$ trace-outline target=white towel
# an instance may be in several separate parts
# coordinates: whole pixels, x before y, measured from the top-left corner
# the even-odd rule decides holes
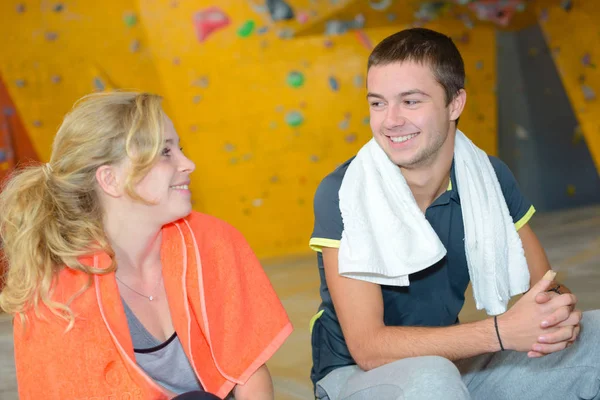
[[[387,156],[375,140],[371,139],[358,153],[347,169],[339,192],[340,206],[344,226],[339,252],[339,273],[344,276],[376,283],[381,285],[408,286],[410,274],[423,270],[433,265],[445,256],[446,249],[418,206],[400,170]],[[498,179],[486,153],[474,145],[461,131],[456,131],[454,160],[458,191],[460,197],[465,233],[465,251],[477,309],[485,309],[489,315],[497,315],[506,311],[507,304],[512,296],[525,292],[529,287],[529,273],[521,242],[507,207]]]

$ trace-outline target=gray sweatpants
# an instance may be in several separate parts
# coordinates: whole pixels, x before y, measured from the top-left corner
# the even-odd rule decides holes
[[[535,400],[600,399],[600,310],[584,312],[579,339],[568,349],[539,358],[529,359],[526,353],[510,351],[486,354],[454,363],[442,357],[432,356],[403,359],[366,372],[354,365],[336,369],[317,383],[316,396],[318,400],[427,400],[434,399],[455,400],[474,399],[497,400]]]

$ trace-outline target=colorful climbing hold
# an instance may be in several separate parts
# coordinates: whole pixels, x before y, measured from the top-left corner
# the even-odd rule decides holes
[[[389,8],[392,3],[392,0],[381,0],[377,1],[373,0],[369,0],[369,6],[373,9],[378,11],[382,11],[388,8]]]
[[[193,97],[192,102],[195,104],[201,103],[200,102],[202,98],[202,96],[198,95],[197,95]]]
[[[304,119],[303,114],[297,111],[292,111],[288,113],[287,112],[285,119],[287,124],[292,127],[296,127],[301,126],[304,121]]]
[[[515,133],[517,138],[521,140],[525,140],[529,139],[529,134],[527,130],[522,126],[518,124],[516,124],[515,127]]]
[[[54,32],[46,32],[45,35],[46,40],[49,41],[55,41],[58,37],[58,33]]]
[[[103,81],[100,77],[95,77],[93,80],[93,84],[95,89],[99,91],[104,91],[105,89],[105,85]]]
[[[179,57],[174,57],[172,61],[173,65],[178,66],[181,64],[181,61]]]
[[[303,72],[296,71],[292,71],[288,74],[287,79],[287,84],[292,87],[297,88],[301,87],[304,83],[305,79],[303,74],[301,73]]]
[[[364,125],[369,125],[370,123],[370,118],[371,117],[368,116],[364,117],[363,122]]]
[[[252,20],[248,20],[239,28],[237,32],[238,36],[245,38],[251,35],[255,27],[255,22]]]
[[[584,54],[581,61],[583,65],[583,66],[588,67],[595,68],[595,63],[594,65],[591,61],[591,56],[589,53],[585,53],[587,54]]]
[[[226,13],[221,9],[217,7],[209,7],[209,8],[196,12],[193,18],[193,23],[198,41],[202,43],[212,34],[217,31],[226,27],[230,24],[230,20]]]
[[[261,35],[267,33],[269,31],[269,27],[267,26],[262,26],[256,30],[257,35]]]
[[[59,75],[53,75],[51,78],[51,82],[55,84],[57,84],[61,82],[62,81],[62,77]]]
[[[373,45],[371,40],[366,33],[362,30],[356,30],[356,35],[360,43],[369,51],[373,49]]]
[[[278,31],[278,34],[277,34],[280,39],[289,39],[294,37],[295,35],[295,31],[292,29],[287,27]]]
[[[193,81],[192,84],[194,86],[202,88],[207,88],[209,85],[209,78],[206,76],[201,76]]]
[[[297,21],[301,24],[305,24],[309,19],[309,15],[307,12],[301,11],[303,12],[298,13],[297,17]]]
[[[36,127],[40,127],[42,126],[42,122],[39,120],[34,120],[32,123],[33,126]]]
[[[263,200],[259,198],[252,200],[252,205],[255,207],[259,207],[263,205]]]
[[[53,11],[59,13],[57,12],[62,12],[64,8],[64,5],[61,3],[56,3],[53,8]]]
[[[277,175],[273,175],[272,177],[271,175],[270,182],[274,184],[279,182],[280,180],[279,176]]]
[[[20,88],[22,88],[26,86],[27,82],[23,79],[19,79],[15,80],[15,85]]]
[[[328,39],[324,41],[324,44],[325,48],[332,48],[334,46],[334,42],[332,40]]]
[[[26,5],[22,3],[18,3],[16,7],[16,12],[19,13],[24,13],[26,10]]]
[[[328,79],[329,85],[331,90],[336,91],[340,90],[339,89],[339,82],[334,76],[330,76]]]
[[[362,75],[356,75],[353,79],[354,86],[358,88],[362,88],[364,84],[364,76]]]
[[[136,25],[137,23],[137,16],[135,13],[131,12],[126,12],[123,16],[123,20],[124,22],[127,27],[132,27]]]
[[[232,152],[236,149],[235,145],[234,145],[230,143],[226,143],[224,147],[224,150],[227,152]]]
[[[561,6],[565,11],[569,12],[572,8],[573,5],[572,0],[564,0],[561,2]]]
[[[349,119],[343,119],[339,124],[339,128],[343,130],[348,129],[349,125]]]
[[[583,84],[581,88],[584,96],[584,99],[587,101],[592,101],[596,99],[596,95],[594,90],[590,86]]]
[[[477,70],[479,70],[483,69],[483,61],[479,60],[480,61],[477,61],[475,66]]]
[[[3,115],[6,116],[11,116],[15,114],[15,112],[14,108],[7,106],[3,108]]]
[[[358,136],[354,133],[352,133],[350,134],[345,136],[344,139],[347,143],[352,143],[356,141],[357,137]]]
[[[4,149],[0,149],[0,162],[5,162],[7,159],[7,155],[5,150]]]
[[[129,48],[130,50],[130,52],[134,53],[138,51],[139,51],[140,46],[140,42],[138,39],[134,39],[130,44]]]
[[[318,155],[312,154],[309,159],[310,159],[311,162],[315,162],[315,163],[319,161],[320,159],[320,157]]]
[[[571,197],[575,195],[576,193],[576,189],[575,185],[569,184],[566,191],[567,195]]]
[[[294,12],[290,5],[289,5],[283,0],[266,0],[266,5],[269,12],[273,21],[290,20],[294,18]]]

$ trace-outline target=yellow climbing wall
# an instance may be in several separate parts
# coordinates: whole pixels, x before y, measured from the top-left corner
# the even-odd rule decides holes
[[[340,163],[352,156],[370,137],[364,82],[366,61],[371,47],[386,36],[406,26],[378,28],[336,36],[310,35],[290,38],[285,23],[272,24],[258,1],[222,0],[218,2],[162,0],[85,2],[23,2],[6,0],[0,3],[0,15],[9,15],[0,27],[0,33],[8,39],[0,57],[0,71],[42,160],[48,159],[52,137],[62,117],[76,99],[96,88],[142,89],[160,93],[165,97],[167,111],[174,121],[186,152],[196,163],[197,169],[192,178],[193,201],[196,209],[225,219],[243,232],[259,256],[266,257],[305,253],[313,222],[312,199],[319,181]],[[457,19],[439,19],[427,27],[443,31],[455,38],[466,62],[468,103],[460,123],[461,129],[486,151],[496,155],[495,44],[493,26],[477,24],[470,30]],[[294,26],[309,24],[331,12],[326,3],[297,0],[307,19],[293,22]],[[211,32],[202,21],[217,21]],[[386,19],[384,12],[368,17]],[[349,2],[338,1],[340,7]]]
[[[537,10],[539,22],[560,74],[563,84],[581,128],[574,131],[574,141],[581,140],[583,135],[600,176],[600,103],[598,99],[600,87],[600,48],[597,43],[600,38],[600,27],[598,23],[600,16],[600,10],[596,1],[575,1],[568,10],[558,4],[540,5]]]

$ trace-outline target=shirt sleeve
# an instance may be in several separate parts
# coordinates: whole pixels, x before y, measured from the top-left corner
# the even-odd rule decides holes
[[[526,224],[527,224],[535,212],[536,211],[533,205],[521,191],[513,173],[505,163],[497,157],[489,156],[492,165],[495,171],[497,176],[510,213],[516,228],[518,230]]]
[[[319,185],[315,194],[313,206],[315,222],[309,245],[313,251],[321,252],[323,247],[339,248],[343,230],[343,225],[341,213],[339,206],[339,191],[343,177],[335,173],[325,177]]]

